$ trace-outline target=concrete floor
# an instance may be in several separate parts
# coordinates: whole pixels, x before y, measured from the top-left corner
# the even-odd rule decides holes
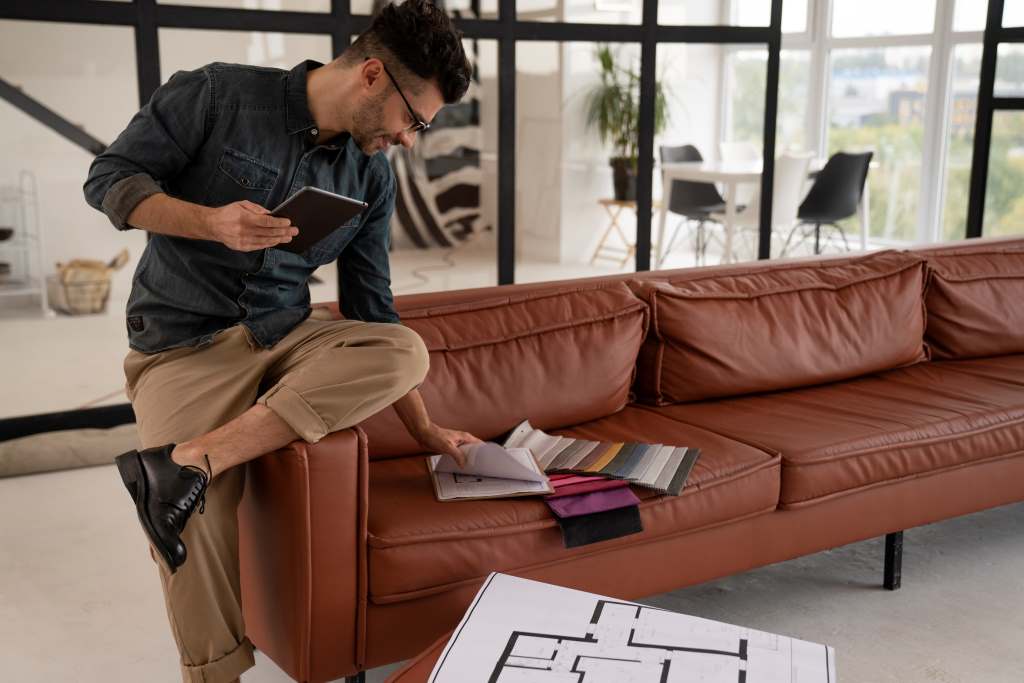
[[[908,531],[905,536],[904,585],[899,592],[881,590],[882,544],[879,538],[655,597],[644,602],[678,611],[832,645],[836,648],[839,676],[842,681],[889,683],[1021,683],[1024,675],[1024,506],[1020,503]],[[0,479],[0,656],[0,680],[22,683],[72,681],[77,683],[173,681],[178,678],[177,656],[167,623],[157,575],[133,509],[113,465]],[[286,683],[290,679],[259,653],[256,667],[243,677],[244,683]],[[369,672],[370,683],[382,681],[393,667]]]

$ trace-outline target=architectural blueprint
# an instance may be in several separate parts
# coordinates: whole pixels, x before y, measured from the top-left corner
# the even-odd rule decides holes
[[[494,572],[488,577],[438,661],[429,683],[701,683],[835,683],[835,653],[831,647],[528,580]]]

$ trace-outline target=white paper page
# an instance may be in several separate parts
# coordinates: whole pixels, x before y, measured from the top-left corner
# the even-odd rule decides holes
[[[742,670],[747,683],[835,683],[834,650],[826,646],[515,577],[494,573],[486,580],[439,659],[429,679],[430,683],[462,683],[481,681],[501,683],[684,683],[736,683]]]
[[[549,493],[550,489],[546,482],[535,482],[496,478],[450,473],[435,473],[438,484],[438,499],[442,501],[453,500],[461,498],[496,497],[533,493],[540,494]]]
[[[549,462],[556,452],[565,446],[571,439],[567,437],[548,435],[538,430],[536,430],[523,440],[524,447],[529,448],[538,462],[543,463]]]
[[[507,448],[518,447],[528,447],[521,442],[524,438],[534,431],[528,420],[524,420],[513,430],[502,445]]]
[[[546,481],[547,477],[539,468],[529,450],[524,448],[505,448],[493,442],[481,442],[463,445],[458,448],[466,457],[466,466],[460,469],[454,459],[447,455],[430,456],[431,466],[435,472],[444,472],[540,482]]]

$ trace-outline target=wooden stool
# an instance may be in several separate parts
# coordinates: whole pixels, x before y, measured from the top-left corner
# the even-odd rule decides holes
[[[619,260],[619,268],[623,267],[634,255],[636,250],[635,243],[630,242],[619,223],[619,219],[623,210],[629,208],[636,212],[636,200],[620,200],[609,198],[602,198],[597,201],[604,209],[609,216],[610,222],[601,239],[590,261],[592,266],[598,258]],[[613,231],[617,233],[625,248],[605,244]],[[651,210],[660,208],[660,201],[653,201]],[[617,256],[607,256],[602,252],[610,252],[614,254],[624,254],[621,259]],[[654,247],[656,254],[658,249]]]

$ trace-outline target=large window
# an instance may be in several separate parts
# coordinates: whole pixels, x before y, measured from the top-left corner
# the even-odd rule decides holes
[[[841,50],[832,52],[828,108],[829,114],[828,153],[874,151],[873,165],[868,174],[871,221],[870,236],[892,240],[911,241],[916,240],[919,204],[921,200],[922,156],[930,47],[901,47]]]
[[[947,240],[963,239],[966,222],[970,185],[970,177],[976,120],[977,100],[982,49],[978,44],[962,44],[954,48],[952,73],[947,104],[949,111],[946,129],[946,156],[942,216],[942,239]]]
[[[840,38],[921,34],[931,33],[935,25],[936,0],[901,0],[897,3],[890,0],[833,0],[831,30],[832,37]]]
[[[988,4],[971,0],[825,0],[810,3],[788,0],[783,5],[783,40],[776,134],[776,154],[802,149],[822,161],[837,151],[873,151],[873,162],[868,174],[868,247],[964,238],[982,36]],[[1024,93],[1024,52],[1016,46],[1003,46],[996,94],[1017,96]],[[723,117],[726,134],[761,138],[759,130],[741,130],[745,110],[758,105],[739,88],[729,95]],[[740,52],[730,56],[728,73],[732,83],[741,83],[754,72],[752,61],[756,52]],[[731,0],[732,13],[745,21],[758,21],[765,9],[752,0]],[[859,232],[859,216],[844,222],[847,231]]]

